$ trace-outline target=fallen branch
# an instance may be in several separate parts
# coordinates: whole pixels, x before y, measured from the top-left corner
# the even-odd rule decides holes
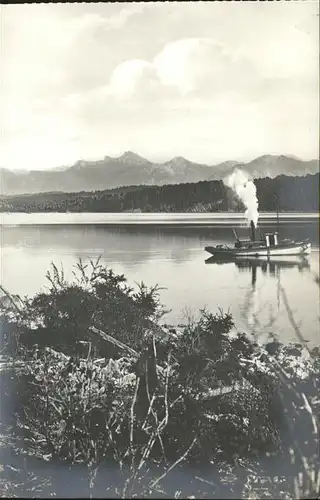
[[[14,307],[18,312],[21,312],[21,309],[15,301],[12,295],[7,291],[5,289],[2,285],[0,285],[0,289],[9,300]],[[21,301],[20,297],[16,297],[19,299],[20,303]]]
[[[137,358],[141,355],[138,352],[112,337],[101,330],[93,326],[91,326],[88,330],[97,335],[104,340],[114,345],[121,350],[127,351],[129,354]]]

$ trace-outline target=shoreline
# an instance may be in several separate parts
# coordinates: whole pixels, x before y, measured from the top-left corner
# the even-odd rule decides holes
[[[102,224],[111,226],[130,225],[128,226],[141,225],[170,226],[196,226],[247,225],[245,218],[243,213],[219,212],[208,213],[162,212],[119,212],[115,213],[109,212],[2,212],[0,216],[0,227],[22,225],[75,225]],[[279,214],[279,224],[287,223],[294,224],[301,222],[306,223],[313,223],[319,221],[319,213],[315,212],[283,212]],[[273,212],[261,212],[259,216],[259,224],[277,223],[277,214]]]

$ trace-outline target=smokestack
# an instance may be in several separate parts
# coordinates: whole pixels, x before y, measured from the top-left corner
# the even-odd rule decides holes
[[[251,235],[251,241],[254,242],[255,240],[255,225],[253,221],[251,219],[250,223]]]

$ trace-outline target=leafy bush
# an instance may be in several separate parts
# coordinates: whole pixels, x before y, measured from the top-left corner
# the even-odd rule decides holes
[[[16,331],[24,347],[19,353],[27,362],[16,381],[16,391],[20,399],[16,411],[18,424],[30,452],[51,461],[63,461],[71,464],[84,463],[88,469],[88,493],[93,494],[97,474],[105,465],[117,467],[120,475],[113,493],[123,496],[175,495],[168,479],[172,471],[187,463],[191,470],[189,488],[199,496],[221,494],[227,480],[241,495],[252,479],[264,474],[274,477],[279,473],[273,468],[277,457],[288,465],[293,481],[287,480],[287,492],[299,492],[298,496],[312,495],[320,480],[317,458],[311,448],[317,440],[317,417],[319,382],[319,353],[314,351],[311,355],[299,345],[283,346],[279,343],[262,347],[235,330],[232,315],[219,311],[216,315],[202,309],[198,320],[191,320],[175,334],[159,337],[158,321],[164,311],[159,301],[159,289],[141,284],[135,291],[127,285],[124,276],[118,275],[96,263],[90,263],[91,271],[80,261],[72,283],[68,283],[54,265],[48,276],[50,288],[17,308],[8,323]],[[87,335],[92,324],[104,331],[100,339]],[[216,476],[213,483],[203,478],[197,471],[205,469]],[[306,429],[302,439],[308,444],[297,443],[297,426]],[[90,342],[82,353],[79,340]],[[238,479],[233,479],[227,470],[237,470]],[[303,473],[303,486],[294,481]],[[280,481],[276,496],[284,491]]]
[[[83,353],[78,341],[92,341],[88,328],[93,325],[99,328],[136,349],[141,349],[145,332],[153,328],[155,322],[166,312],[159,301],[160,288],[156,286],[149,288],[142,283],[137,285],[136,290],[126,284],[126,278],[122,275],[114,273],[112,269],[107,269],[100,264],[99,260],[85,264],[80,259],[76,267],[73,281],[69,282],[65,279],[63,268],[60,272],[53,263],[52,268],[47,274],[49,285],[48,291],[39,293],[31,299],[26,299],[23,309],[15,316],[19,330],[19,338],[22,345],[29,346],[33,345],[58,347],[61,352],[73,355]],[[116,354],[112,346],[95,341],[96,353],[100,355],[112,356]]]

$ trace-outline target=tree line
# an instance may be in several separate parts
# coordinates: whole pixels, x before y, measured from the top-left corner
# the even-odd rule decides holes
[[[142,185],[116,188],[108,190],[89,192],[65,193],[43,193],[1,197],[0,202],[0,212],[132,212],[210,212],[243,211],[244,207],[231,190],[224,185],[222,181],[200,181],[202,182],[159,186],[146,186]],[[293,177],[282,175],[273,179],[267,178],[255,180],[259,205],[261,211],[289,211],[316,212],[319,208],[319,173],[313,175],[309,174],[303,177]]]

